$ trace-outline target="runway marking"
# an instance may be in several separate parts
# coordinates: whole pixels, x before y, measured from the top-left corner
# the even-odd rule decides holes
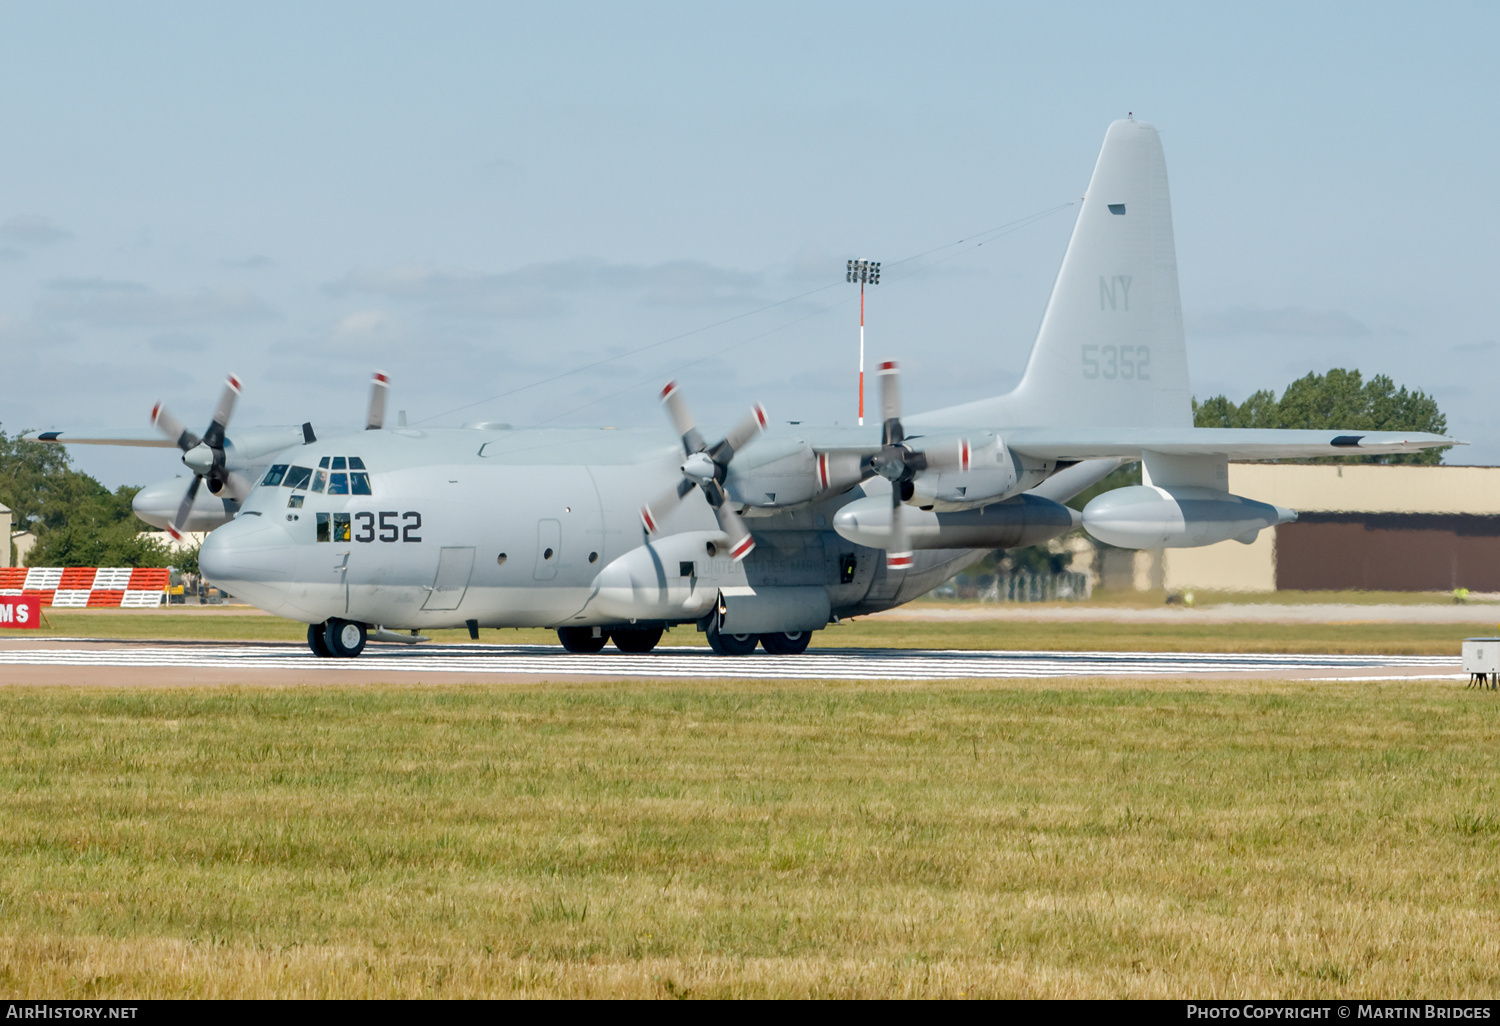
[[[1317,679],[1456,679],[1457,656],[1305,655],[1195,653],[996,651],[946,651],[895,649],[815,649],[798,656],[717,656],[702,648],[664,647],[646,655],[610,651],[589,655],[571,654],[549,645],[432,645],[400,649],[372,645],[357,659],[319,659],[298,643],[144,644],[119,647],[0,649],[0,666],[161,667],[233,670],[251,669],[382,672],[425,672],[674,678],[851,679],[923,680],[969,678],[1198,675],[1213,673],[1276,673],[1320,671],[1407,670],[1405,677],[1338,677]]]

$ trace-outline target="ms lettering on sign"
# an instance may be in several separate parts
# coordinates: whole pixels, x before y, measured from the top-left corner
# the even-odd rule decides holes
[[[0,596],[0,628],[21,628],[26,629],[39,627],[41,619],[41,596]]]

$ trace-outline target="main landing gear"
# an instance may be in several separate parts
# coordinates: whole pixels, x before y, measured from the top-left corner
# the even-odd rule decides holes
[[[706,633],[708,642],[712,650],[718,655],[747,655],[752,654],[759,643],[768,653],[775,655],[795,655],[803,653],[808,647],[811,637],[810,631],[768,633],[764,634],[728,634],[719,630],[717,624],[711,623]]]
[[[612,641],[619,652],[640,654],[650,652],[657,646],[663,634],[663,627],[606,628],[577,626],[557,629],[560,642],[569,653],[590,654],[601,652],[607,642]]]
[[[316,656],[324,658],[354,658],[361,654],[367,642],[367,631],[364,624],[340,619],[331,619],[322,624],[309,624],[307,635],[308,646]]]

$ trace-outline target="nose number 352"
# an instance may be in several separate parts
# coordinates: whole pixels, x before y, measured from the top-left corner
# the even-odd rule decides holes
[[[355,530],[353,540],[357,542],[368,543],[376,541],[387,542],[418,542],[422,540],[415,532],[422,527],[422,515],[417,512],[398,513],[394,511],[384,511],[378,512],[362,511],[353,514]]]

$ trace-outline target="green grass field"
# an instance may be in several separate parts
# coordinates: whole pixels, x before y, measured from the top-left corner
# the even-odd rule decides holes
[[[814,635],[814,647],[880,647],[979,650],[1008,649],[1155,651],[1458,655],[1461,640],[1483,629],[1473,624],[1327,623],[1288,624],[1195,622],[1192,612],[1184,612],[1177,623],[976,621],[925,621],[862,619],[831,627]],[[305,641],[305,625],[254,613],[145,611],[117,612],[47,610],[49,628],[27,636]],[[482,630],[481,642],[502,644],[558,644],[552,630]],[[689,627],[673,629],[663,640],[665,645],[705,645],[704,635]],[[468,641],[467,633],[459,629],[428,632],[433,641]]]
[[[1493,996],[1500,985],[1500,702],[1452,684],[1406,683],[1021,681],[892,685],[727,683],[117,689],[0,687],[0,995],[37,997],[734,996]]]

